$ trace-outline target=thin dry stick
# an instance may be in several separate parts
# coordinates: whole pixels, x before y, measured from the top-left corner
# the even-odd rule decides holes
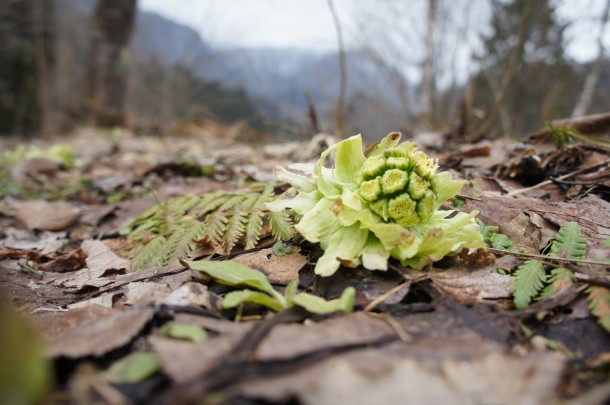
[[[410,343],[413,339],[409,333],[405,331],[403,327],[391,316],[372,313],[368,313],[369,316],[373,316],[378,319],[380,319],[387,323],[394,331],[401,341],[405,343]]]
[[[586,171],[594,169],[608,165],[610,161],[606,161],[592,166],[585,167],[564,175],[555,178],[555,180],[563,180],[574,176]],[[553,183],[553,180],[546,180],[533,186],[520,189],[514,190],[504,195],[509,197],[524,193]]]
[[[487,248],[487,250],[493,253],[503,254],[507,254],[519,257],[531,258],[536,259],[556,261],[568,263],[581,264],[598,265],[608,267],[610,267],[610,262],[596,261],[592,260],[580,259],[574,259],[557,257],[553,257],[537,254],[532,254],[516,252],[508,250],[502,249],[491,248]]]
[[[370,312],[380,304],[392,295],[405,288],[409,287],[413,282],[418,282],[428,277],[426,276],[420,276],[399,285],[393,288],[384,294],[378,297],[372,301],[364,308],[363,312]]]
[[[479,141],[492,129],[495,124],[499,114],[503,108],[519,63],[522,59],[524,48],[528,33],[529,23],[533,8],[534,0],[528,0],[526,4],[525,8],[519,29],[518,40],[503,78],[499,96],[493,109],[489,117],[476,132],[472,135],[472,141]]]

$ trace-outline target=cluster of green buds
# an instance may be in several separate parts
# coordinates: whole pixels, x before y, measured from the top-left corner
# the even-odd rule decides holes
[[[423,152],[416,149],[416,145],[411,142],[405,142],[398,146],[384,150],[383,153],[368,157],[364,162],[361,169],[357,174],[358,192],[362,199],[367,202],[371,210],[386,221],[391,221],[407,227],[428,222],[433,212],[437,199],[438,183],[435,176],[438,166],[435,161]]]
[[[421,151],[411,141],[399,144],[400,134],[395,132],[388,135],[378,144],[363,151],[361,135],[354,136],[329,147],[315,165],[295,164],[290,166],[291,171],[281,167],[277,167],[277,178],[293,185],[293,194],[267,205],[269,209],[276,211],[291,209],[302,216],[296,228],[308,242],[319,242],[325,254],[316,263],[316,273],[325,276],[333,274],[341,265],[361,265],[370,270],[386,270],[389,257],[397,258],[403,265],[419,268],[466,248],[483,248],[483,239],[474,218],[476,211],[469,214],[440,209],[441,205],[459,192],[464,182],[453,180],[449,172],[437,173],[438,165],[431,157]],[[335,150],[335,168],[326,168],[324,164],[329,154]]]

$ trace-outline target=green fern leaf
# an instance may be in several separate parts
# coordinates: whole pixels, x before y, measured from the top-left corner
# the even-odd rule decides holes
[[[240,193],[236,194],[234,194],[229,197],[223,204],[218,207],[218,211],[229,211],[239,206],[246,200],[247,196],[244,195]]]
[[[256,210],[252,212],[247,218],[245,226],[244,243],[244,249],[248,250],[256,247],[263,229],[263,223],[264,211]]]
[[[226,231],[223,236],[222,241],[223,248],[225,252],[230,252],[237,243],[240,240],[244,233],[245,224],[246,220],[245,213],[234,213],[228,220],[226,227]]]
[[[281,211],[277,212],[268,212],[267,215],[272,235],[275,239],[280,240],[288,240],[294,236],[294,226],[291,218],[289,214],[285,211]]]
[[[581,231],[580,226],[575,222],[569,222],[560,228],[560,229],[550,247],[551,255],[557,257],[565,257],[566,254],[569,259],[580,259],[585,258],[586,254],[587,242]]]
[[[189,221],[183,221],[182,228],[176,231],[170,236],[159,254],[161,265],[171,264],[176,262],[180,259],[187,257],[196,247],[195,241],[201,239],[205,230],[204,224],[195,220],[191,220]]]
[[[575,277],[572,271],[566,268],[560,267],[552,270],[550,279],[548,280],[549,284],[544,289],[538,298],[538,300],[542,300],[561,293],[569,288],[575,281]]]
[[[227,191],[218,191],[197,196],[178,197],[153,207],[133,221],[123,232],[134,242],[145,244],[153,234],[156,238],[144,246],[136,246],[130,254],[135,260],[134,269],[164,264],[186,257],[195,249],[197,240],[207,240],[216,245],[222,245],[223,250],[228,253],[242,240],[245,249],[253,249],[264,233],[271,231],[275,237],[284,240],[291,238],[294,234],[293,221],[290,213],[266,213],[265,204],[275,198],[274,189],[271,185],[254,185],[249,190]],[[270,225],[267,229],[264,225],[265,221]]]
[[[544,286],[546,275],[543,264],[537,260],[528,260],[518,267],[513,276],[514,280],[514,301],[517,309],[524,309],[529,305],[531,301],[540,291]]]
[[[593,315],[598,318],[599,324],[610,333],[610,290],[604,287],[598,286],[593,286],[587,289],[590,310]]]
[[[194,216],[200,218],[213,211],[217,210],[229,197],[229,195],[218,192],[214,192],[205,194],[199,197],[200,198],[199,202],[195,205],[191,211]]]
[[[162,236],[158,236],[137,252],[131,260],[131,266],[132,270],[140,269],[163,265],[162,262],[163,257],[159,255],[159,253],[167,243],[166,238]]]
[[[204,235],[214,242],[218,244],[222,243],[223,236],[226,232],[228,219],[223,211],[219,210],[207,215],[204,221],[205,230]]]

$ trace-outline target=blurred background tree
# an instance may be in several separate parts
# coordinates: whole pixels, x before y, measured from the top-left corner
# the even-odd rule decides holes
[[[0,134],[63,134],[81,125],[124,126],[139,132],[168,134],[185,123],[204,126],[213,121],[229,125],[239,120],[254,129],[285,137],[312,136],[312,128],[328,132],[343,128],[344,135],[361,132],[374,137],[390,131],[451,133],[463,141],[496,136],[522,136],[541,127],[547,120],[610,110],[610,67],[607,62],[607,30],[610,0],[364,0],[358,3],[322,2],[318,17],[327,16],[333,47],[342,42],[342,49],[321,51],[307,48],[229,48],[209,40],[192,26],[177,23],[141,7],[146,0],[4,0],[0,5]],[[573,44],[579,33],[575,27],[587,27],[588,47],[593,53],[586,63],[574,58]],[[208,4],[209,0],[190,3],[174,3],[158,6],[193,8]],[[222,24],[222,20],[208,17],[197,24]],[[238,37],[240,27],[231,27]],[[290,31],[276,34],[290,36]]]
[[[129,40],[134,24],[136,12],[136,0],[98,0],[92,17],[89,32],[89,49],[86,64],[85,89],[82,104],[87,120],[101,126],[126,126],[127,82],[130,61]]]

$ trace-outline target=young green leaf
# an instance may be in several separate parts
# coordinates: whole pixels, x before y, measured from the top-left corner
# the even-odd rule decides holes
[[[280,241],[278,241],[273,245],[272,250],[273,254],[276,256],[280,257],[285,255],[286,254],[290,254],[294,252],[294,246],[290,245],[284,245],[284,243]]]
[[[529,305],[531,301],[540,291],[544,286],[544,282],[546,278],[546,274],[543,264],[537,260],[528,260],[518,267],[513,276],[514,280],[514,301],[517,309],[524,309]]]
[[[490,236],[490,246],[496,249],[509,250],[514,250],[514,246],[512,242],[506,235],[499,233],[495,233]]]
[[[195,342],[203,341],[207,336],[206,332],[201,327],[194,325],[175,323],[177,322],[167,322],[160,330],[160,335],[168,337]]]
[[[484,241],[485,245],[496,249],[509,250],[514,250],[514,246],[512,242],[506,235],[499,233],[499,228],[496,226],[488,226],[478,219],[476,221],[480,227],[480,231],[483,236]]]
[[[181,261],[182,264],[191,269],[201,271],[224,284],[235,286],[244,285],[249,286],[273,296],[277,294],[267,279],[264,274],[239,263],[231,261]]]
[[[566,268],[561,267],[552,270],[550,279],[548,281],[549,283],[544,289],[538,298],[540,300],[548,298],[554,295],[557,295],[566,290],[575,282],[575,277],[572,271]]]
[[[581,231],[580,227],[577,223],[572,221],[567,223],[561,227],[550,247],[551,253],[552,256],[561,257],[563,255],[571,259],[583,259],[586,255],[587,242]]]
[[[456,196],[453,200],[453,204],[452,204],[454,208],[460,208],[466,204],[465,200],[457,197]]]
[[[273,297],[265,293],[247,289],[242,290],[232,291],[226,295],[223,301],[223,306],[226,308],[233,308],[244,302],[251,302],[265,306],[275,311],[280,311],[286,308],[286,304],[284,298],[280,295],[278,296],[274,295]]]
[[[356,292],[353,287],[347,287],[339,298],[328,301],[320,297],[306,293],[301,293],[297,294],[292,298],[292,302],[291,304],[300,306],[312,313],[323,315],[341,311],[347,314],[352,311],[355,299]]]
[[[610,332],[610,290],[604,287],[598,286],[593,286],[586,290],[588,291],[589,308],[592,314],[597,317],[600,324],[606,331]]]
[[[134,384],[143,381],[161,369],[161,363],[156,354],[152,353],[136,352],[128,355],[116,361],[109,369],[104,372],[106,379],[112,383],[123,383]]]

